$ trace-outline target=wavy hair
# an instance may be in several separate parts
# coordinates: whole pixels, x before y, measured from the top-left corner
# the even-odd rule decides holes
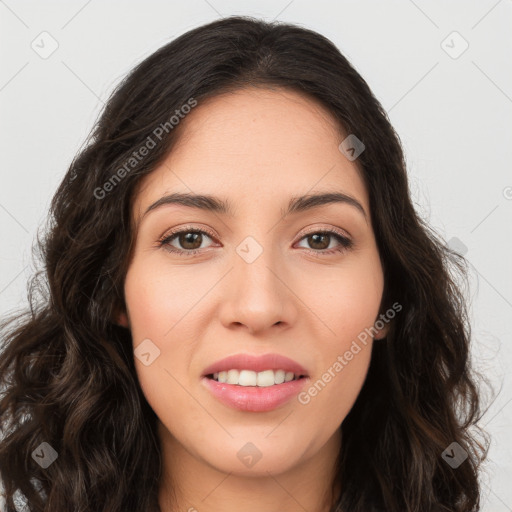
[[[404,309],[393,321],[387,337],[374,345],[368,375],[355,404],[341,425],[343,441],[333,483],[342,482],[341,493],[331,511],[356,512],[383,510],[390,512],[467,512],[480,510],[479,470],[488,453],[488,435],[477,425],[483,414],[476,376],[470,357],[470,325],[463,286],[457,278],[467,278],[467,260],[450,249],[417,214],[411,201],[401,141],[391,125],[386,113],[366,82],[329,39],[315,32],[295,25],[233,16],[188,31],[140,62],[115,88],[82,148],[72,161],[53,198],[44,235],[36,243],[43,266],[31,279],[28,287],[29,309],[10,316],[2,324],[0,427],[0,474],[5,490],[7,512],[15,512],[14,496],[20,493],[31,512],[157,512],[162,460],[156,427],[158,419],[143,395],[137,379],[130,331],[115,323],[116,314],[125,308],[123,285],[135,242],[131,211],[138,183],[168,155],[181,132],[169,124],[170,117],[193,99],[199,102],[222,93],[246,87],[281,88],[297,91],[324,105],[339,123],[340,134],[354,134],[366,145],[357,162],[369,194],[372,223],[384,271],[383,308],[397,301]],[[467,453],[467,459],[455,469],[442,458],[443,451],[455,442]],[[157,144],[129,169],[125,168],[136,150],[147,144],[150,137]],[[43,453],[58,455],[46,468],[37,461]],[[475,428],[485,441],[477,440]]]

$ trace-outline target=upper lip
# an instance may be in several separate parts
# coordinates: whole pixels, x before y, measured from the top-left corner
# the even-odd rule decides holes
[[[297,362],[287,357],[277,354],[272,353],[256,356],[248,354],[236,354],[215,362],[206,368],[203,372],[204,377],[215,373],[232,369],[247,370],[251,370],[256,372],[260,372],[266,370],[283,370],[287,372],[292,372],[298,376],[302,375],[307,377],[307,371]]]

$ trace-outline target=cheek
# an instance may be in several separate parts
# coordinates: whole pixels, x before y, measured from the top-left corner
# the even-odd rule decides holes
[[[359,344],[358,353],[353,355],[350,361],[343,357],[344,351],[339,354],[333,354],[323,372],[311,381],[310,385],[298,396],[299,402],[303,408],[304,414],[304,425],[310,424],[310,429],[315,432],[318,439],[326,439],[341,425],[353,406],[363,386],[368,370],[372,346],[371,340],[367,345]],[[337,359],[339,355],[342,359]]]
[[[305,407],[319,415],[331,428],[346,416],[357,398],[366,377],[370,361],[375,331],[371,329],[377,320],[383,288],[383,275],[378,257],[371,255],[366,258],[361,257],[351,259],[336,272],[329,270],[324,277],[319,272],[315,280],[310,282],[307,289],[303,289],[304,296],[308,297],[308,306],[317,313],[326,328],[321,331],[325,333],[320,339],[321,343],[315,346],[316,357],[319,362],[316,374],[299,400]]]
[[[368,302],[364,300],[365,295],[361,295],[362,299],[357,301],[353,295],[351,300],[344,303],[338,298],[336,305],[336,317],[333,313],[331,325],[336,335],[324,337],[316,348],[316,358],[319,362],[309,384],[298,397],[299,403],[304,406],[309,418],[315,418],[312,422],[317,432],[329,433],[339,426],[350,411],[358,396],[366,378],[371,358],[373,343],[372,333],[369,329],[373,324],[374,317],[368,310]],[[378,308],[378,301],[375,301],[375,312]]]
[[[189,313],[194,304],[196,304],[202,295],[207,284],[198,282],[197,274],[180,269],[180,271],[171,273],[164,266],[148,263],[146,264],[136,264],[131,267],[126,277],[125,284],[125,296],[130,319],[130,326],[135,346],[146,338],[158,340],[159,345],[165,342],[166,346],[172,339],[176,339],[176,332],[185,330],[191,322],[187,322]]]
[[[132,265],[125,279],[125,294],[135,354],[134,359],[138,382],[147,401],[163,423],[173,430],[179,429],[181,412],[187,410],[187,421],[200,420],[200,412],[191,407],[190,396],[186,391],[190,386],[187,372],[194,347],[192,343],[183,343],[183,339],[192,340],[190,321],[187,313],[198,299],[199,290],[190,285],[190,279],[180,277],[180,273],[175,272],[172,276],[161,266],[146,263]],[[148,351],[150,355],[149,364],[137,355]],[[147,348],[141,350],[142,345]]]
[[[135,264],[130,268],[125,281],[125,297],[130,320],[135,366],[139,382],[146,398],[154,410],[159,410],[161,401],[164,397],[175,396],[174,403],[180,402],[179,382],[183,382],[183,377],[189,361],[189,353],[180,342],[186,336],[184,332],[188,325],[187,321],[182,321],[190,307],[186,288],[181,282],[177,282],[155,265],[145,264]]]
[[[364,256],[359,255],[349,258],[337,268],[317,269],[313,278],[302,280],[301,289],[302,296],[307,298],[306,303],[324,324],[327,329],[325,339],[333,341],[327,346],[336,346],[337,350],[341,350],[348,343],[367,328],[372,327],[377,318],[383,290],[383,277],[379,259],[376,254],[369,254]]]

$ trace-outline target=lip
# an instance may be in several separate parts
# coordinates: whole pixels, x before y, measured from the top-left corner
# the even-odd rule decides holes
[[[223,404],[241,411],[252,412],[264,412],[273,410],[287,403],[295,396],[299,393],[310,379],[307,377],[267,387],[247,386],[248,387],[218,382],[205,376],[201,378],[201,383]]]
[[[287,372],[292,372],[296,375],[308,376],[308,371],[297,362],[279,354],[272,353],[256,356],[248,354],[236,354],[215,362],[203,370],[203,377],[222,371],[226,371],[231,369],[246,370],[251,370],[256,372],[260,372],[266,370],[283,370]]]

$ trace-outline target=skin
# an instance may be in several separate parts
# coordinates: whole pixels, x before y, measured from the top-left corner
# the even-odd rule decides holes
[[[243,412],[220,403],[200,382],[205,367],[218,360],[241,352],[257,355],[276,352],[294,359],[306,368],[313,384],[350,348],[363,329],[371,327],[379,317],[384,282],[382,267],[371,223],[369,199],[356,162],[349,161],[338,148],[343,137],[330,113],[317,102],[301,94],[283,89],[248,88],[208,99],[193,109],[179,125],[180,140],[163,163],[142,181],[133,204],[133,218],[137,231],[136,244],[125,282],[126,311],[118,316],[119,324],[131,329],[134,348],[148,338],[161,352],[148,367],[135,357],[136,372],[146,399],[157,414],[164,464],[159,500],[163,512],[180,511],[328,511],[333,498],[330,491],[336,457],[341,445],[340,426],[354,403],[367,375],[373,339],[369,340],[345,367],[308,404],[301,404],[296,398],[269,412]],[[233,204],[234,216],[177,205],[161,206],[142,217],[149,205],[170,192],[211,194]],[[352,196],[363,205],[367,217],[350,204],[334,203],[282,217],[281,213],[292,196],[335,191]],[[182,251],[199,246],[199,254],[178,256],[157,245],[158,240],[173,228],[211,229],[216,238],[203,235],[202,241],[187,244],[183,236],[167,244]],[[336,228],[353,241],[354,247],[323,256],[319,253],[341,246],[333,236],[313,243],[310,234]],[[248,264],[235,250],[248,235],[254,238],[264,251],[254,262]],[[247,442],[255,444],[262,458],[249,469],[236,455]],[[176,488],[176,501],[171,500],[170,487]],[[388,324],[374,338],[385,337]]]

